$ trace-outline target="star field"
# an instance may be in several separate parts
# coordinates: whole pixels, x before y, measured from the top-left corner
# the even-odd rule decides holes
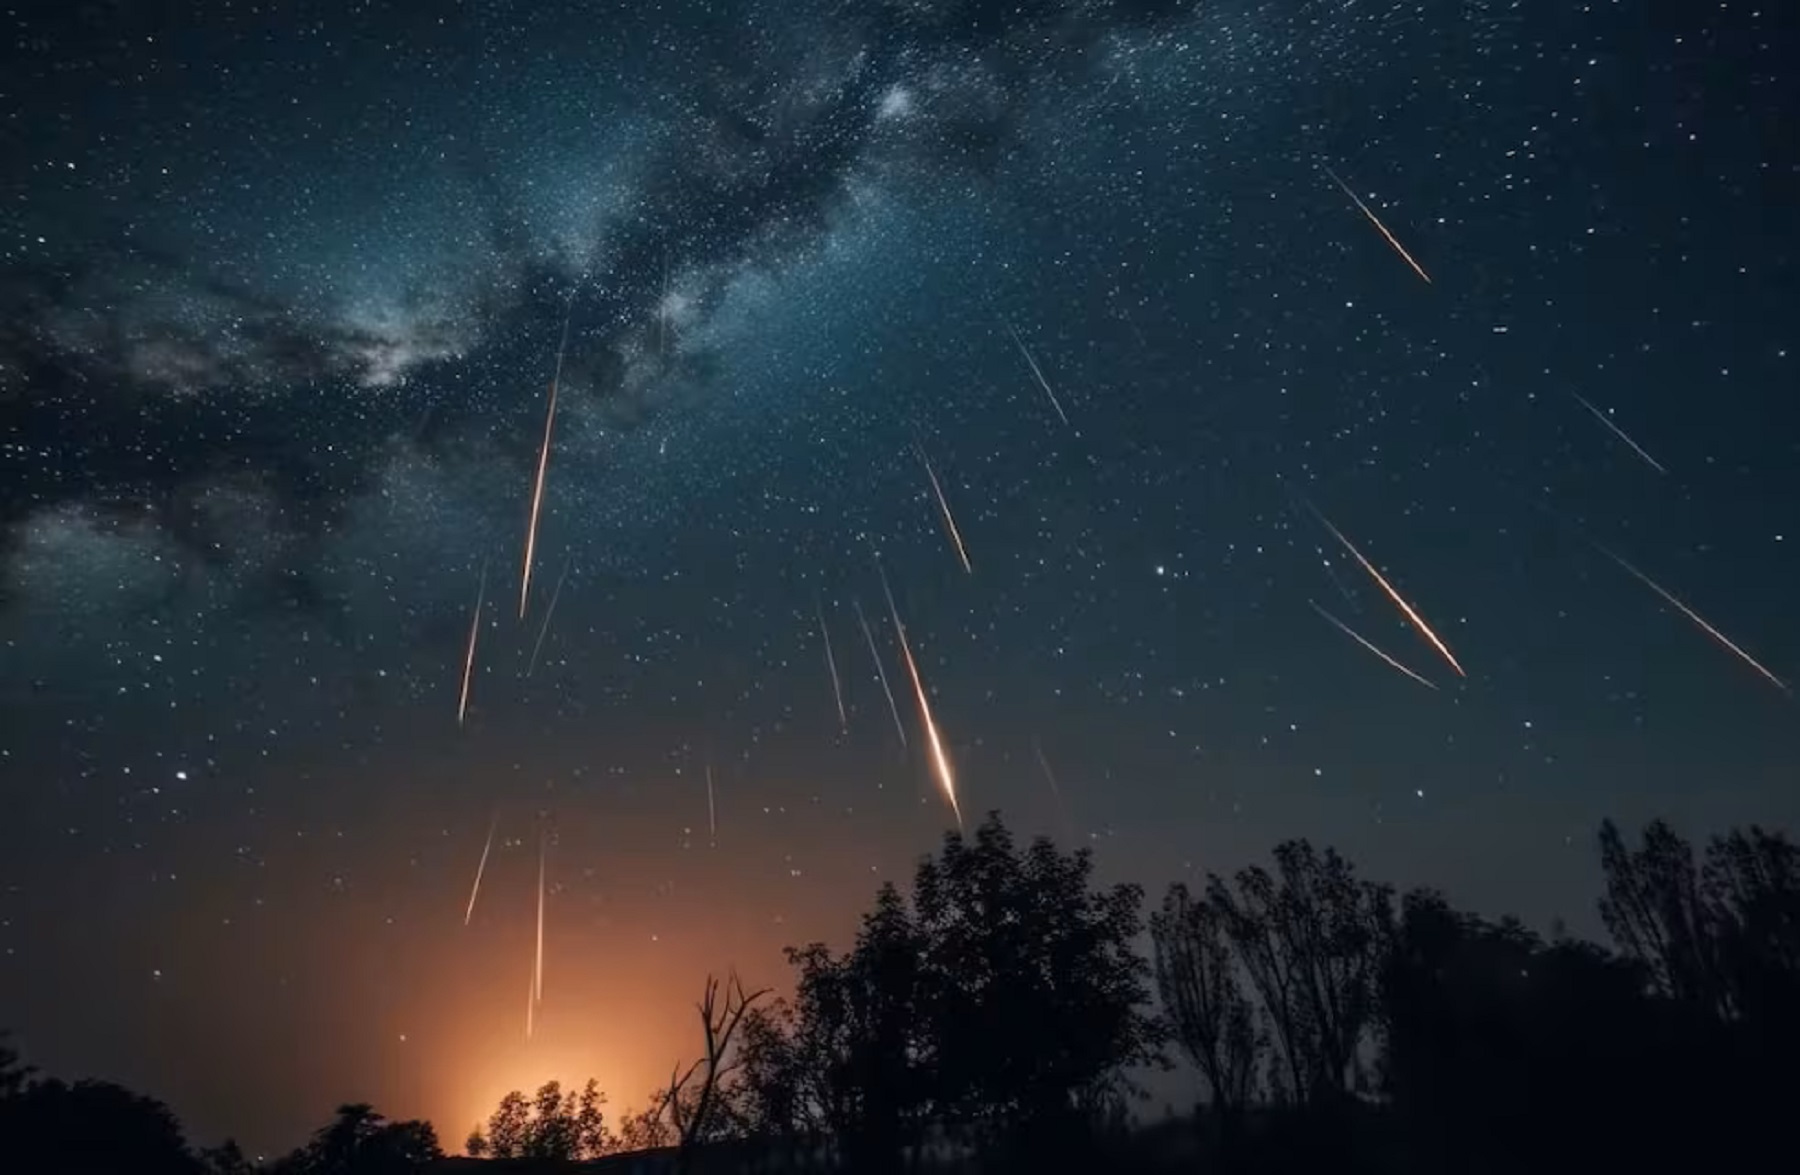
[[[780,984],[782,946],[844,936],[875,892],[952,828],[882,585],[885,573],[954,770],[962,812],[1094,845],[1103,874],[1150,886],[1241,864],[1289,835],[1338,845],[1370,875],[1595,934],[1593,827],[1663,814],[1690,828],[1794,823],[1795,702],[1716,635],[1784,683],[1800,675],[1800,410],[1797,406],[1800,39],[1777,5],[1723,4],[1649,18],[1629,4],[904,0],[590,4],[411,4],[24,7],[7,15],[0,89],[0,1021],[43,1068],[119,1079],[169,1102],[198,1137],[283,1149],[344,1100],[430,1118],[454,1141],[509,1088],[591,1076],[631,1107],[695,1044],[691,1004],[708,969]],[[559,346],[562,357],[530,595],[519,617],[527,522]],[[545,995],[523,1037],[540,843],[547,863]],[[1312,510],[1361,551],[1467,669],[1460,677]],[[461,920],[489,826],[497,832],[470,926]],[[456,715],[472,620],[477,639],[464,722]],[[1711,636],[1608,551],[1716,627]],[[970,560],[958,560],[923,454]],[[1332,618],[1437,688],[1398,673]]]

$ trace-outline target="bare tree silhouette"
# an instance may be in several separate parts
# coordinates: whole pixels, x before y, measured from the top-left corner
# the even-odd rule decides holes
[[[1200,1072],[1208,1087],[1212,1108],[1228,1151],[1233,1148],[1246,1108],[1256,1093],[1258,1069],[1265,1042],[1257,1030],[1253,1005],[1244,988],[1240,968],[1233,955],[1224,912],[1207,899],[1194,899],[1184,884],[1172,885],[1159,912],[1150,918],[1157,988],[1175,1039]]]
[[[726,984],[724,1004],[719,1005],[720,983],[713,975],[708,977],[702,1001],[696,1006],[703,1026],[705,1053],[683,1072],[677,1064],[662,1102],[678,1137],[679,1155],[676,1168],[684,1172],[690,1168],[693,1148],[697,1143],[709,1140],[721,1094],[721,1083],[734,1066],[731,1048],[734,1037],[751,1006],[768,993],[767,987],[748,994],[734,972]],[[691,1101],[684,1099],[689,1083],[697,1074],[701,1080]]]

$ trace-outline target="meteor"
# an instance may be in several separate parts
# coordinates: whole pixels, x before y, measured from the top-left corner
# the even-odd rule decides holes
[[[925,730],[934,770],[941,789],[952,809],[959,831],[963,828],[953,771],[930,708],[928,697],[910,647],[903,624],[893,603],[892,594],[888,591],[888,599],[904,660],[913,684],[922,724]],[[883,574],[884,592],[887,587]]]
[[[1066,840],[1074,841],[1074,830],[1055,775],[1038,739],[1035,734],[1032,739],[1032,747],[1037,760],[1050,786]]]
[[[1329,165],[1321,163],[1321,167],[1383,236],[1387,242],[1406,263],[1428,284],[1432,284],[1432,280],[1426,272],[1401,244],[1383,223]]]
[[[1630,574],[1679,611],[1719,645],[1733,654],[1782,692],[1793,695],[1789,685],[1755,659],[1692,609],[1622,557],[1605,547],[1599,548]]]
[[[858,601],[853,599],[853,606],[863,632],[889,706],[900,742],[904,748],[908,745],[903,723],[898,712],[897,704],[885,673],[884,665],[878,651],[869,625]]]
[[[1466,674],[1448,647],[1417,612],[1345,536],[1313,505],[1302,498],[1309,511],[1322,523],[1383,590],[1408,619],[1412,621],[1427,639],[1458,675],[1466,678]]]
[[[1603,425],[1624,443],[1647,464],[1658,472],[1666,475],[1668,471],[1645,451],[1637,442],[1626,433],[1604,413],[1580,394],[1571,392],[1575,399],[1585,408]]]
[[[553,593],[529,661],[526,676],[530,677],[534,671],[565,579],[571,562],[566,558],[561,572],[554,588]]]
[[[463,725],[470,695],[472,672],[478,637],[480,619],[485,597],[485,582],[488,566],[487,560],[484,559],[478,590],[478,598],[473,612],[461,685],[458,712],[458,726]]]
[[[1432,682],[1403,664],[1365,638],[1310,598],[1308,602],[1316,612],[1338,629],[1393,668],[1415,681],[1435,691],[1439,688]]]
[[[966,572],[972,574],[972,566],[965,546],[948,504],[946,497],[932,465],[922,448],[916,442],[913,449],[924,467],[937,500],[947,532],[952,541],[960,561]]]
[[[490,854],[497,826],[498,811],[496,810],[490,825],[483,851],[480,857],[465,915],[465,927],[470,924],[488,859]]]
[[[537,466],[528,524],[521,582],[520,619],[526,615],[535,554],[535,549],[548,461],[551,445],[560,376],[565,356],[574,301],[571,295],[569,310],[565,317],[553,375],[549,388],[544,434]]]
[[[705,776],[707,792],[709,823],[709,839],[716,841],[716,812],[714,779],[712,766],[709,761],[705,766]]]
[[[1059,400],[1034,357],[1025,344],[1017,329],[1009,323],[1008,328],[1014,342],[1064,425],[1068,426],[1070,422]]]
[[[841,728],[847,729],[847,716],[842,695],[841,685],[833,651],[831,639],[822,612],[822,603],[816,603],[816,613],[823,641],[826,660],[833,688],[835,702],[840,719]]]
[[[547,849],[547,835],[540,825],[540,858],[538,876],[536,943],[533,988],[534,1001],[542,1002],[545,920],[545,884]]]

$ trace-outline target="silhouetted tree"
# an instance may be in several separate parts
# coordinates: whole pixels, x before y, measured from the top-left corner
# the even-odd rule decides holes
[[[94,1175],[131,1172],[147,1175],[198,1175],[204,1168],[187,1147],[180,1124],[165,1105],[105,1081],[80,1081],[71,1085],[55,1079],[9,1084],[13,1091],[0,1101],[0,1157],[7,1169],[25,1172],[78,1172]]]
[[[235,1140],[227,1137],[219,1146],[202,1149],[199,1154],[200,1161],[208,1175],[255,1175],[257,1168],[244,1154]]]
[[[18,1052],[7,1043],[11,1034],[0,1030],[0,1099],[13,1097],[22,1092],[36,1071],[34,1067],[23,1063]]]
[[[1323,1097],[1341,1099],[1352,1086],[1376,1001],[1376,979],[1392,917],[1392,893],[1387,887],[1357,880],[1352,866],[1332,848],[1321,853],[1303,839],[1276,846],[1277,876],[1257,865],[1242,870],[1235,876],[1235,891],[1216,875],[1209,878],[1207,901],[1217,911],[1263,1007],[1281,1063],[1271,1067],[1271,1080],[1277,1091],[1297,1105],[1311,1105]]]
[[[724,1080],[737,1063],[732,1051],[733,1039],[751,1006],[769,992],[767,988],[747,993],[734,973],[724,990],[724,1005],[719,1005],[720,983],[709,975],[702,1000],[697,1006],[703,1029],[704,1055],[684,1071],[677,1065],[660,1104],[679,1140],[678,1171],[688,1170],[693,1146],[722,1136],[730,1115],[730,1107],[721,1103]]]
[[[334,1120],[317,1132],[310,1142],[275,1164],[274,1175],[401,1175],[422,1170],[428,1164],[443,1157],[432,1124],[420,1120],[389,1121],[364,1102],[341,1105]]]
[[[619,1140],[620,1149],[626,1151],[652,1150],[674,1145],[678,1142],[678,1137],[665,1112],[664,1103],[668,1092],[666,1088],[652,1091],[644,1108],[624,1116],[621,1121]]]
[[[1042,838],[1020,854],[997,813],[990,813],[970,843],[959,832],[946,835],[940,857],[922,860],[914,878],[912,922],[921,945],[921,1011],[926,1031],[933,1097],[940,1111],[975,1127],[979,1134],[1007,1134],[1022,1154],[1071,1159],[1070,1149],[1092,1135],[1081,1120],[1084,1108],[1100,1107],[1128,1088],[1126,1069],[1160,1058],[1161,1025],[1147,1010],[1150,965],[1131,945],[1142,930],[1141,889],[1134,884],[1092,889],[1092,857],[1085,849],[1067,855]]]
[[[558,1081],[544,1083],[529,1102],[519,1090],[505,1094],[489,1121],[485,1135],[479,1127],[470,1136],[464,1148],[473,1157],[574,1161],[598,1158],[614,1150],[614,1140],[606,1126],[602,1109],[606,1099],[592,1078],[578,1095],[564,1091]]]
[[[1247,1106],[1254,1095],[1263,1042],[1257,1031],[1253,1004],[1244,989],[1239,966],[1233,955],[1224,912],[1206,899],[1194,899],[1184,884],[1172,885],[1159,912],[1150,918],[1157,989],[1174,1038],[1207,1082],[1212,1108],[1228,1151],[1233,1146]]]

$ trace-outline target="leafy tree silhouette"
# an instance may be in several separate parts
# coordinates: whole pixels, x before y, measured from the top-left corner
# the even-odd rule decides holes
[[[109,1082],[83,1080],[69,1085],[59,1080],[22,1081],[17,1063],[0,1058],[0,1084],[11,1090],[0,1102],[0,1155],[5,1155],[9,1170],[53,1172],[72,1171],[101,1175],[139,1171],[150,1175],[197,1175],[204,1169],[188,1149],[179,1122],[165,1105]]]
[[[519,1090],[505,1094],[489,1120],[485,1135],[479,1127],[471,1134],[464,1148],[473,1157],[562,1161],[596,1160],[616,1148],[616,1142],[606,1125],[602,1107],[606,1100],[596,1081],[590,1078],[579,1095],[563,1090],[559,1081],[546,1082],[529,1102]]]
[[[364,1102],[341,1105],[333,1121],[318,1131],[309,1143],[276,1162],[271,1169],[272,1175],[408,1175],[443,1157],[432,1124],[419,1120],[389,1121]]]
[[[850,952],[836,957],[820,943],[789,954],[798,974],[794,1000],[756,1021],[746,1035],[739,1096],[767,1124],[815,1126],[831,1133],[848,1170],[883,1172],[899,1169],[906,1146],[918,1144],[928,1120],[957,1125],[1018,1161],[1073,1161],[1097,1118],[1110,1115],[1129,1088],[1125,1070],[1160,1058],[1161,1025],[1147,1010],[1149,965],[1131,946],[1142,929],[1140,888],[1128,885],[1095,890],[1089,853],[1061,853],[1045,839],[1020,852],[996,812],[969,839],[948,833],[940,855],[920,861],[909,901],[891,886],[883,887]]]

